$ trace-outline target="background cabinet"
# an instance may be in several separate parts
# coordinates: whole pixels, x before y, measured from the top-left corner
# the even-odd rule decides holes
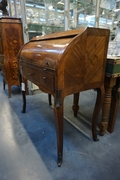
[[[5,84],[8,84],[8,96],[11,97],[11,86],[14,85],[19,86],[19,80],[18,63],[18,58],[17,60],[18,53],[20,49],[23,44],[22,26],[21,21],[19,18],[1,17],[3,18],[0,18],[0,67],[2,71],[3,78],[3,82],[4,88],[5,90]]]

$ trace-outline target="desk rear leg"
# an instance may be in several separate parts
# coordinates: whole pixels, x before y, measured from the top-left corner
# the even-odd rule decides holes
[[[74,112],[74,115],[76,118],[79,108],[78,104],[79,100],[80,93],[75,93],[73,96],[73,104],[72,108]]]

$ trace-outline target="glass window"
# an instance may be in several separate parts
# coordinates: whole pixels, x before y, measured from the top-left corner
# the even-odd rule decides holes
[[[102,28],[106,28],[110,29],[110,40],[113,40],[115,38],[116,32],[116,28],[118,15],[119,11],[118,6],[119,8],[119,2],[115,2],[115,0],[111,0],[107,1],[105,0],[101,0],[100,9],[99,27]]]
[[[70,4],[70,28],[84,27],[91,26],[89,27],[94,27],[95,25],[95,14],[96,4],[96,0],[83,0],[79,1],[72,1]]]
[[[67,13],[69,23],[68,28],[68,29],[72,29],[80,27],[95,27],[96,25],[96,14],[98,2],[97,0],[67,0],[69,1],[61,0],[26,0],[26,6],[25,4],[26,10],[26,19],[28,28],[28,32],[30,39],[34,36],[37,35],[47,34],[64,30],[65,28],[65,13]],[[118,14],[119,13],[114,11],[119,7],[119,1],[117,0],[101,0],[100,7],[100,13],[98,25],[101,28],[109,28],[111,32],[111,39],[114,39],[116,33],[116,29]],[[23,1],[21,0],[8,0],[8,9],[10,16],[17,17],[21,17],[20,1]],[[69,5],[68,12],[65,12],[65,3],[70,1]]]

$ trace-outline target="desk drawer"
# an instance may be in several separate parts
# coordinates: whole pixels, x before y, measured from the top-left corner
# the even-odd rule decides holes
[[[40,84],[45,88],[53,92],[54,90],[54,76],[50,74],[46,73],[40,73]]]
[[[111,77],[119,77],[120,75],[120,57],[119,59],[115,59],[113,56],[113,59],[107,59],[106,70],[106,76]]]
[[[24,78],[24,75],[27,79],[31,81],[37,85],[41,84],[40,83],[39,72],[37,70],[27,67],[22,67],[22,74]]]
[[[54,92],[54,77],[53,72],[52,74],[50,70],[50,73],[48,69],[47,71],[46,68],[44,72],[43,68],[37,68],[39,67],[34,68],[26,66],[20,66],[20,71],[22,75],[22,76],[31,81],[35,84],[39,86],[42,86],[47,89],[53,92]]]

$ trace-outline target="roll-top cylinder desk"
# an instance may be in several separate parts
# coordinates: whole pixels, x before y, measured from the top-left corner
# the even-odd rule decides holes
[[[22,25],[21,20],[18,18],[7,17],[4,17],[0,18],[0,69],[2,70],[3,80],[3,85],[5,90],[5,84],[9,85],[8,86],[8,96],[11,97],[11,86],[16,85],[14,86],[19,86],[19,76],[18,69],[19,71],[18,64],[18,60],[17,56],[20,49],[23,44]]]
[[[81,28],[73,30],[65,31],[42,36],[37,36],[23,46],[20,51],[18,55],[20,72],[22,76],[22,83],[23,105],[23,112],[25,112],[26,108],[25,83],[27,79],[35,84],[44,92],[53,95],[54,99],[54,113],[56,122],[57,136],[58,166],[61,166],[62,162],[63,148],[63,114],[64,98],[68,95],[73,94],[77,95],[77,93],[83,91],[96,88],[97,90],[97,97],[92,119],[92,130],[93,138],[96,142],[98,140],[96,130],[98,116],[101,108],[104,97],[104,79],[107,53],[109,37],[109,30],[105,29],[93,28]],[[78,108],[75,101],[73,108],[75,115]]]

